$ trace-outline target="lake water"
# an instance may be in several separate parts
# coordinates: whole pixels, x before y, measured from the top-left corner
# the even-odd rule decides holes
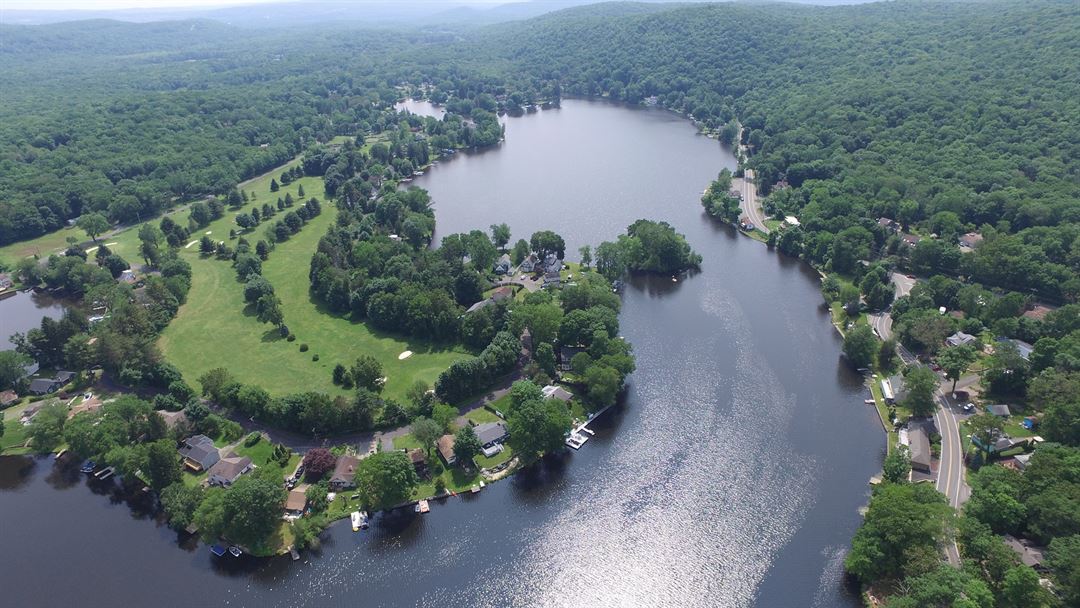
[[[33,328],[40,327],[41,319],[46,316],[51,318],[58,319],[63,315],[65,308],[63,302],[44,293],[35,293],[31,291],[24,291],[0,300],[0,350],[11,350],[16,348],[9,338],[15,333],[24,333]]]
[[[214,558],[204,547],[184,542],[151,515],[144,496],[124,497],[114,486],[94,487],[50,459],[0,458],[0,522],[0,542],[11,554],[0,574],[6,604],[109,605],[189,604],[244,606],[811,606],[858,606],[857,596],[842,583],[842,560],[869,494],[867,480],[879,470],[885,440],[860,379],[840,362],[840,340],[821,306],[816,273],[704,217],[697,199],[720,168],[735,166],[732,154],[673,114],[569,99],[561,107],[506,120],[506,143],[481,153],[456,155],[413,183],[432,191],[440,235],[507,222],[519,239],[538,229],[554,229],[567,239],[568,251],[614,237],[638,217],[667,220],[705,257],[701,272],[674,284],[669,278],[633,281],[625,290],[621,332],[635,347],[638,363],[624,407],[594,425],[598,433],[583,447],[472,495],[435,503],[429,515],[379,515],[369,533],[353,534],[346,523],[332,527],[320,552],[305,552],[303,561]]]

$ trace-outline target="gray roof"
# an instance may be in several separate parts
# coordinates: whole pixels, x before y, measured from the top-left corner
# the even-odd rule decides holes
[[[248,457],[234,457],[224,458],[220,460],[211,467],[208,472],[210,477],[217,477],[226,480],[230,483],[234,481],[246,470],[252,465],[252,460]]]
[[[75,372],[68,371],[59,371],[56,375],[55,379],[61,383],[66,383],[76,376]]]
[[[473,429],[476,435],[482,445],[487,445],[504,439],[507,435],[507,430],[505,424],[498,422],[479,424]]]
[[[220,460],[220,451],[213,445],[213,441],[205,435],[196,435],[184,441],[184,445],[179,448],[179,453],[185,458],[197,462],[204,468],[212,466]]]
[[[909,430],[908,434],[910,447],[910,456],[912,465],[925,470],[930,468],[931,458],[931,453],[929,439],[924,429],[920,426]]]
[[[1002,404],[993,404],[991,405],[987,405],[985,409],[989,413],[996,415],[1005,417],[1011,415],[1008,405]]]
[[[970,344],[976,341],[976,337],[972,335],[959,331],[946,338],[946,343],[951,346],[957,346]]]
[[[1022,539],[1018,539],[1010,535],[1004,535],[1004,543],[1016,552],[1022,563],[1030,567],[1037,568],[1041,568],[1044,557],[1042,548],[1034,545],[1029,541]]]
[[[52,392],[57,389],[57,382],[53,379],[35,379],[30,382],[29,390],[34,393],[40,394]]]

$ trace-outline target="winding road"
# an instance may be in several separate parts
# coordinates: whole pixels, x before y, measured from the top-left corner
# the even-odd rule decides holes
[[[765,217],[756,199],[756,186],[753,181],[754,177],[754,171],[747,168],[744,172],[744,176],[741,181],[741,190],[742,194],[741,205],[744,212],[754,226],[763,233],[767,235],[770,231],[765,223]]]

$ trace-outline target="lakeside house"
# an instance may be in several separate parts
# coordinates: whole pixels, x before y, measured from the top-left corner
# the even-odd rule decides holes
[[[440,437],[437,443],[437,448],[440,455],[447,465],[453,465],[458,461],[454,449],[454,436],[447,434]]]
[[[61,385],[55,378],[39,378],[31,381],[29,387],[30,392],[36,395],[40,395],[49,394],[57,391]]]
[[[945,341],[946,345],[953,347],[959,346],[970,345],[977,342],[977,338],[974,336],[958,330],[955,334],[948,336]]]
[[[200,472],[209,469],[221,459],[220,451],[213,445],[213,441],[207,436],[201,434],[185,439],[178,451],[184,461],[184,465],[195,472]]]
[[[503,442],[508,438],[509,434],[508,430],[505,424],[500,422],[491,422],[478,425],[473,429],[480,443],[484,447],[490,447],[497,443]]]
[[[573,398],[573,394],[568,391],[563,387],[555,385],[547,385],[541,389],[544,399],[557,399],[564,402],[568,402]]]
[[[531,273],[535,272],[538,261],[537,257],[532,253],[525,258],[519,266],[519,271],[523,273]]]
[[[288,516],[298,517],[302,515],[307,506],[307,499],[306,492],[310,484],[299,484],[289,492],[285,504],[284,510]]]
[[[510,274],[513,268],[511,259],[509,254],[503,254],[495,263],[493,267],[494,272],[499,275],[503,275]]]
[[[1011,414],[1011,412],[1008,405],[1004,404],[993,404],[985,406],[985,412],[1001,417],[1008,418]]]
[[[929,439],[925,429],[920,425],[910,428],[908,432],[911,466],[913,470],[925,473],[931,473],[931,451]]]
[[[345,455],[338,458],[328,483],[330,488],[334,491],[339,491],[355,487],[355,474],[360,460],[357,456]]]
[[[570,371],[573,357],[579,353],[585,352],[585,348],[574,346],[562,346],[559,350],[559,360],[558,369],[562,371]]]
[[[881,380],[881,386],[884,398],[887,404],[891,404],[902,401],[906,398],[907,392],[904,379],[901,374],[897,374]]]
[[[19,395],[12,390],[6,390],[1,392],[0,393],[0,407],[6,407],[19,400]]]
[[[230,486],[242,475],[256,468],[249,457],[234,456],[222,458],[208,469],[208,483],[211,485],[218,485],[224,487]]]
[[[422,477],[426,477],[427,468],[426,457],[423,449],[419,448],[415,448],[411,450],[408,450],[407,455],[418,475]]]

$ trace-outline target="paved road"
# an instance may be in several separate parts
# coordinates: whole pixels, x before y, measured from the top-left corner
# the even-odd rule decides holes
[[[756,186],[753,182],[754,174],[752,170],[748,169],[744,173],[744,177],[741,181],[741,186],[742,200],[741,204],[743,211],[749,219],[752,224],[761,231],[766,234],[770,232],[765,223],[765,217],[757,201]]]

